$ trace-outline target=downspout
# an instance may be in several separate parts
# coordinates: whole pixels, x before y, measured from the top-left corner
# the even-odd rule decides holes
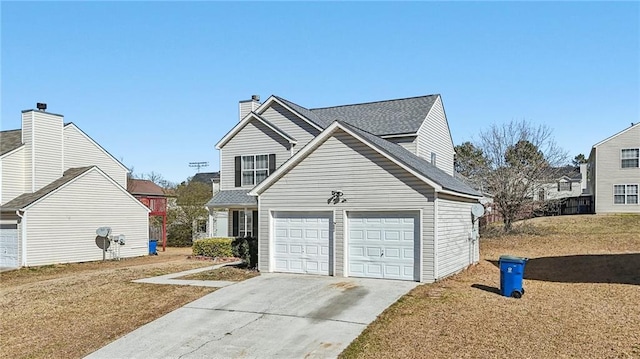
[[[26,219],[24,216],[24,210],[23,212],[22,210],[23,214],[20,214],[21,210],[16,210],[16,214],[20,219],[21,237],[22,241],[21,256],[21,266],[27,266],[26,233]]]

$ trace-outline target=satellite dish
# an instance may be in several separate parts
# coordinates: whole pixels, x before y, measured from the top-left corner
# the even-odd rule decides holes
[[[100,227],[96,230],[96,234],[100,237],[108,237],[111,232],[111,228],[109,227]]]
[[[95,242],[98,247],[104,251],[105,251],[110,247],[111,243],[111,241],[107,239],[105,239],[105,237],[100,236],[96,236],[95,241]]]
[[[471,211],[474,217],[475,216],[477,218],[481,217],[484,215],[485,211],[483,204],[477,203],[471,207]]]

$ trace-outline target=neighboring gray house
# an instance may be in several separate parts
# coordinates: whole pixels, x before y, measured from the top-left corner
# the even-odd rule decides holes
[[[308,109],[274,95],[260,105],[257,96],[240,103],[240,122],[218,142],[221,167],[221,190],[206,204],[212,210],[230,212],[227,235],[258,237],[258,266],[261,271],[381,278],[429,282],[451,275],[478,261],[477,221],[472,217],[471,208],[482,197],[479,193],[453,177],[453,145],[440,94],[418,97],[315,109]]]
[[[640,204],[638,199],[640,182],[640,122],[639,122],[612,136],[594,145],[589,155],[588,172],[588,190],[595,202],[595,213],[640,213]]]
[[[119,255],[124,258],[148,254],[148,208],[126,191],[128,169],[72,123],[63,124],[63,116],[36,110],[27,110],[22,113],[22,129],[0,132],[0,169],[1,175],[0,198],[0,267],[18,267],[70,262],[82,262],[102,259],[103,253],[96,245],[96,228],[104,226],[110,226],[114,235],[125,234],[127,244],[122,246]]]

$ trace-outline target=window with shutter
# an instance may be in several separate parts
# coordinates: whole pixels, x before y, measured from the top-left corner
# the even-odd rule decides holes
[[[235,164],[235,187],[249,186],[253,186],[261,182],[272,173],[275,171],[275,154],[265,155],[255,155],[237,156]]]

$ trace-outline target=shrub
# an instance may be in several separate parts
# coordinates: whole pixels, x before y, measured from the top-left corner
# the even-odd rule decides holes
[[[246,264],[248,268],[253,268],[257,267],[258,255],[258,243],[257,238],[246,237],[242,238],[235,238],[232,244],[233,252],[234,256],[239,258],[243,260]]]
[[[216,257],[232,257],[234,253],[233,254],[232,246],[233,238],[205,238],[193,242],[193,254],[197,256],[203,256],[215,258]]]

